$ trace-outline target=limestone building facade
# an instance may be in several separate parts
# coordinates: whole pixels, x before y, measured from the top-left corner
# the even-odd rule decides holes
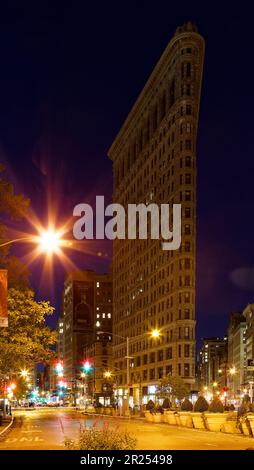
[[[114,183],[113,200],[125,207],[129,204],[146,203],[169,204],[178,203],[182,205],[182,241],[179,251],[163,251],[161,245],[162,240],[140,240],[116,239],[113,243],[113,252],[114,318],[113,322],[114,362],[115,370],[121,370],[118,377],[119,393],[126,394],[126,337],[130,337],[130,378],[129,389],[133,404],[140,404],[142,394],[143,402],[152,397],[159,379],[169,374],[182,377],[192,388],[195,380],[195,280],[196,258],[196,144],[204,54],[204,40],[193,23],[188,23],[177,29],[175,35],[169,43],[132,108],[108,153],[113,163],[113,179]],[[149,331],[157,327],[161,332],[160,338],[150,339]]]

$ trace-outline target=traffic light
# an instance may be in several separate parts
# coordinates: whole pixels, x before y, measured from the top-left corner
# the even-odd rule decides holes
[[[62,362],[59,361],[56,365],[56,366],[55,368],[57,373],[60,374],[63,372],[63,366]]]
[[[86,373],[89,373],[91,370],[91,364],[87,359],[84,363],[83,367]]]

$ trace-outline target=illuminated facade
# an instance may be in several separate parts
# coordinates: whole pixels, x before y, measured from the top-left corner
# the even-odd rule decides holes
[[[114,362],[115,368],[124,371],[118,375],[119,388],[126,392],[126,342],[117,336],[130,337],[130,393],[134,404],[140,403],[140,395],[153,394],[159,379],[168,374],[181,377],[192,387],[195,379],[195,269],[196,247],[196,143],[204,53],[204,40],[198,33],[194,25],[187,23],[183,27],[179,27],[156,66],[119,132],[109,151],[109,156],[113,163],[113,174],[114,186],[113,201],[126,207],[130,203],[170,203],[180,203],[182,207],[182,241],[180,249],[176,251],[162,251],[161,240],[114,240],[113,245],[114,320],[113,324]],[[156,327],[162,330],[161,339],[149,339],[148,332]]]
[[[111,332],[112,318],[112,280],[110,274],[97,275],[94,271],[86,271],[72,272],[65,281],[63,300],[63,315],[61,320],[63,360],[64,368],[64,376],[68,383],[68,387],[77,390],[77,387],[86,357],[84,355],[85,347],[95,342],[98,336],[97,331],[107,331]],[[108,341],[111,341],[111,336],[107,335]]]

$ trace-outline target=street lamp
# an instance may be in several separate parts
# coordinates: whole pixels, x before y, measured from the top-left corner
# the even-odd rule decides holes
[[[151,337],[154,338],[159,338],[161,334],[160,331],[161,330],[155,329],[151,331]]]
[[[232,376],[236,374],[236,369],[234,366],[229,369],[229,374]]]
[[[24,369],[20,371],[20,375],[24,378],[27,378],[29,373],[28,372],[26,369]]]
[[[130,340],[135,340],[146,335],[146,333],[132,337],[131,338],[127,336],[127,337],[110,332],[104,331],[98,331],[98,334],[109,334],[124,340],[125,342],[126,340],[126,372],[127,390],[126,401],[127,413],[129,417],[129,396],[130,370],[130,359],[134,358],[130,355],[129,345],[130,347]],[[155,339],[160,337],[161,333],[161,330],[155,329],[154,329],[149,333],[150,337]],[[141,396],[140,395],[140,400],[142,400]]]
[[[112,377],[112,373],[110,371],[106,371],[104,374],[104,377],[107,378],[111,378]]]
[[[6,241],[0,243],[0,248],[17,243],[24,242],[28,242],[36,244],[41,252],[49,254],[58,253],[61,245],[66,245],[70,246],[72,244],[69,242],[67,242],[62,239],[62,234],[60,230],[56,230],[52,228],[48,228],[47,230],[40,230],[38,235],[32,235],[18,238]]]

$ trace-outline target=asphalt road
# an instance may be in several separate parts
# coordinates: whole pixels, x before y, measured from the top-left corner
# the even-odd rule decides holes
[[[39,409],[31,411],[16,411],[17,424],[3,441],[0,442],[0,450],[29,450],[64,449],[64,441],[66,437],[71,438],[76,438],[81,427],[85,425],[90,426],[97,420],[100,426],[106,422],[113,426],[116,425],[127,429],[137,436],[138,441],[137,448],[145,450],[242,450],[249,448],[254,448],[254,438],[249,438],[242,436],[217,433],[175,427],[164,424],[159,425],[147,423],[142,420],[129,420],[106,418],[93,418],[82,415],[74,410],[62,409]]]

